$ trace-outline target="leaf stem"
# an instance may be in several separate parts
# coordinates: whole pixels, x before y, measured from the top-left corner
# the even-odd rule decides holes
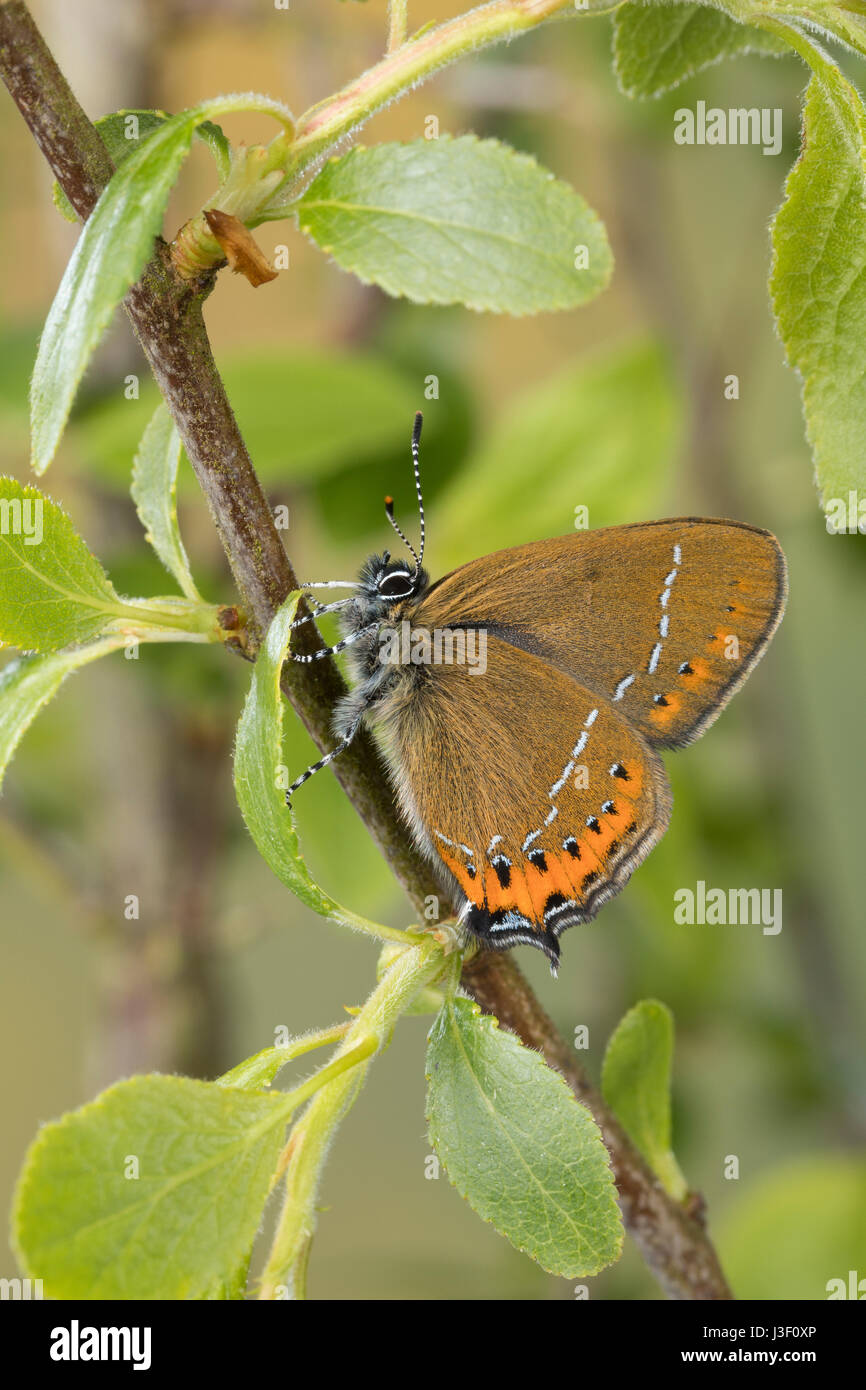
[[[429,30],[392,50],[379,62],[333,96],[313,106],[297,119],[290,181],[296,185],[299,176],[330,147],[361,125],[380,109],[445,66],[473,52],[527,32],[551,20],[574,18],[594,13],[604,13],[615,7],[607,0],[587,0],[587,8],[576,9],[574,0],[493,0]],[[285,200],[278,195],[271,205]]]
[[[395,1025],[419,993],[443,972],[444,955],[441,949],[431,942],[405,949],[394,961],[359,1013],[331,1064],[334,1068],[342,1057],[354,1056],[356,1061],[321,1087],[291,1133],[283,1157],[287,1164],[284,1203],[268,1261],[262,1276],[259,1298],[263,1300],[303,1296],[303,1274],[315,1225],[315,1205],[323,1164],[337,1128],[356,1098],[365,1077],[370,1056],[386,1047]],[[368,1048],[366,1056],[358,1061],[357,1050],[359,1046]]]
[[[267,1048],[238,1064],[216,1080],[216,1084],[226,1086],[255,1087],[269,1084],[289,1062],[317,1048],[339,1042],[352,1025],[349,1020],[329,1028],[308,1032],[298,1036],[283,1047]]]
[[[406,42],[408,26],[408,0],[389,0],[389,21],[387,45],[386,51],[390,53],[402,46]]]
[[[106,606],[106,611],[112,615],[111,627],[139,640],[159,640],[158,634],[162,634],[164,640],[192,640],[220,642],[228,636],[217,621],[219,607],[198,601],[171,597],[123,601],[118,605]],[[178,634],[174,639],[165,637],[166,631]]]

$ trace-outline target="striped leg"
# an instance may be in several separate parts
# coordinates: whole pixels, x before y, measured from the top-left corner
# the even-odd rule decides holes
[[[317,588],[329,588],[356,589],[360,587],[357,581],[309,581],[298,586],[302,590]]]
[[[362,716],[359,715],[338,745],[334,749],[308,768],[290,787],[286,794],[286,803],[291,809],[291,798],[294,792],[298,789],[316,773],[327,766],[342,752],[349,746],[358,730]]]
[[[375,623],[359,629],[332,646],[324,648],[312,653],[304,654],[288,653],[292,660],[301,663],[307,663],[339,653],[367,634],[376,630],[380,624]]]
[[[305,595],[305,600],[312,609],[312,613],[293,621],[291,625],[293,630],[317,618],[322,615],[337,611],[354,600],[350,598],[338,600],[328,604],[321,604],[309,595]]]

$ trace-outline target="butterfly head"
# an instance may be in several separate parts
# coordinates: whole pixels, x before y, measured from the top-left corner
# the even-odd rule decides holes
[[[366,560],[360,571],[354,605],[360,611],[361,621],[366,623],[388,618],[402,603],[415,601],[428,586],[429,578],[424,569],[406,562],[392,560],[389,551],[371,556]]]

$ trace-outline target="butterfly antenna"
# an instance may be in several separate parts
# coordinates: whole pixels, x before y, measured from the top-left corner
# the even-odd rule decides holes
[[[423,420],[422,412],[418,411],[415,416],[412,437],[411,447],[415,484],[418,503],[420,522],[420,546],[416,573],[420,570],[424,555],[425,541],[425,520],[420,476],[419,457],[419,449]]]
[[[398,535],[409,550],[418,566],[420,563],[418,555],[393,515],[394,499],[386,495],[385,502],[386,515],[390,523]]]
[[[420,524],[420,548],[417,552],[395,519],[393,512],[394,502],[392,497],[386,495],[385,502],[386,516],[394,529],[414,558],[416,566],[415,573],[416,578],[420,572],[423,559],[425,543],[425,522],[419,465],[419,446],[423,420],[423,416],[420,411],[415,414],[411,446],[415,484],[419,510]]]

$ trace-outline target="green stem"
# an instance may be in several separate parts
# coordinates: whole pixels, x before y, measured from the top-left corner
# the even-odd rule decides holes
[[[317,158],[386,105],[445,66],[484,47],[510,39],[551,20],[606,13],[618,7],[609,0],[587,0],[586,8],[576,9],[575,0],[495,0],[433,28],[387,54],[385,58],[333,96],[309,109],[297,122],[290,179],[293,197],[297,180]],[[278,204],[274,199],[258,218],[265,221],[285,215],[286,193]]]
[[[112,625],[125,635],[138,640],[178,640],[223,641],[228,634],[218,625],[217,617],[219,610],[217,606],[179,598],[168,601],[161,599],[131,601],[117,605],[105,605],[105,611],[113,616]],[[167,637],[166,632],[177,633],[177,638]]]
[[[392,942],[405,947],[419,945],[419,929],[406,931],[373,922],[352,912],[341,905],[335,905],[338,910],[329,912],[327,916],[337,924],[386,942]]]
[[[389,24],[387,46],[387,53],[393,52],[406,42],[408,27],[408,0],[390,0],[389,7]]]
[[[236,1065],[216,1080],[216,1084],[223,1086],[253,1087],[258,1088],[271,1082],[285,1065],[316,1048],[338,1042],[348,1031],[351,1026],[349,1020],[329,1028],[310,1032],[300,1035],[281,1048],[268,1048]],[[271,1070],[270,1063],[278,1057],[278,1066]],[[262,1063],[266,1057],[269,1068],[263,1072]]]
[[[263,1300],[277,1299],[285,1288],[295,1298],[303,1296],[303,1272],[315,1223],[315,1205],[322,1167],[336,1129],[354,1101],[366,1074],[368,1058],[321,1087],[292,1132],[286,1152],[288,1159],[284,1203],[267,1265],[263,1273],[259,1297]],[[363,1007],[338,1050],[332,1065],[365,1044],[371,1049],[368,1055],[385,1048],[398,1019],[409,1007],[417,995],[443,972],[443,951],[431,941],[408,948],[398,956]]]

